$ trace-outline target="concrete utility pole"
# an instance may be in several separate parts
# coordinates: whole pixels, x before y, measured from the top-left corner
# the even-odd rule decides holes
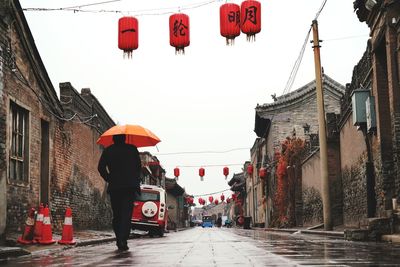
[[[313,44],[315,65],[316,83],[317,103],[318,111],[319,133],[320,159],[320,167],[322,182],[321,180],[322,189],[321,187],[323,206],[324,230],[332,230],[331,210],[330,199],[329,185],[327,151],[326,128],[324,102],[322,82],[322,75],[320,55],[320,50],[318,28],[318,24],[317,20],[313,20],[312,24],[313,34]]]

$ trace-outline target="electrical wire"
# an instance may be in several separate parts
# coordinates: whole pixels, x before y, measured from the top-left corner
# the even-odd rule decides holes
[[[181,168],[185,168],[202,167],[214,167],[231,166],[242,166],[245,164],[241,163],[233,163],[231,164],[219,164],[203,165],[177,165],[177,167]]]
[[[289,93],[295,80],[302,61],[307,43],[312,29],[311,25],[306,35],[306,37],[302,46],[299,54],[296,60],[288,79],[285,87],[283,91],[282,95]],[[314,19],[315,20],[317,20],[324,8],[328,0],[324,0],[321,5]]]
[[[190,195],[193,197],[200,197],[213,195],[221,193],[228,191],[230,191],[230,189],[226,189],[224,190],[223,190],[211,193],[200,194],[194,195]]]
[[[159,153],[155,154],[156,156],[161,155],[163,156],[168,155],[173,155],[190,154],[218,154],[229,153],[234,151],[243,150],[247,150],[251,149],[247,147],[245,148],[235,148],[227,150],[219,151],[189,151],[177,152],[163,153]]]
[[[94,10],[81,9],[81,7],[95,5],[93,4],[78,6],[63,8],[64,7],[58,8],[22,8],[23,11],[69,11],[76,12],[99,13],[118,13],[125,14],[125,13],[137,16],[143,16],[165,15],[174,13],[178,10],[187,10],[199,8],[204,6],[223,1],[224,0],[210,0],[204,2],[194,3],[182,6],[176,7],[169,7],[153,9],[137,10],[130,10],[126,11],[122,10],[108,10],[104,9]],[[110,2],[114,1],[108,1],[102,2],[96,4],[101,4]],[[160,12],[158,11],[168,10],[170,11]]]
[[[77,6],[65,7],[62,9],[67,9],[80,8],[90,6],[99,5],[111,3],[116,2],[123,1],[121,0],[109,0],[111,1],[106,1],[93,3],[89,4],[81,5]]]

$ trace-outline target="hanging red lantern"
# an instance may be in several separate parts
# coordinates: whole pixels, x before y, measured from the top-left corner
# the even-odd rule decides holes
[[[199,198],[198,201],[200,205],[202,205],[203,199],[201,198]]]
[[[226,44],[229,45],[233,45],[235,37],[239,36],[240,34],[240,6],[236,4],[230,3],[225,3],[227,4],[223,4],[220,8],[220,34],[224,37],[226,38]]]
[[[176,54],[184,54],[184,48],[188,46],[189,46],[190,42],[189,18],[186,14],[180,13],[176,14],[174,14],[169,17],[170,42],[171,46],[175,47],[176,51]]]
[[[219,202],[218,199],[215,199],[214,204],[217,205],[218,205]]]
[[[222,193],[220,197],[222,203],[225,199],[225,197]]]
[[[255,34],[259,33],[261,30],[261,3],[257,1],[253,0],[247,0],[241,3],[241,20],[240,18],[241,25],[241,31],[247,35],[247,39],[248,41],[255,40]]]
[[[254,174],[253,173],[253,165],[251,164],[250,163],[247,167],[247,173],[250,175]]]
[[[226,200],[227,203],[230,203],[231,201],[230,197],[229,199],[228,197]]]
[[[237,194],[232,194],[231,197],[233,201],[236,201],[237,196],[235,195]]]
[[[180,175],[180,170],[177,166],[174,170],[174,175],[176,178],[177,180]]]
[[[265,178],[267,175],[267,169],[263,167],[259,169],[259,177],[261,178]]]
[[[209,196],[209,202],[212,203],[214,199],[213,200],[213,196]]]
[[[225,177],[226,180],[227,178],[227,177],[229,174],[229,168],[228,167],[224,167],[223,170],[223,174]]]
[[[123,17],[119,19],[118,26],[118,48],[124,51],[124,56],[127,55],[129,59],[132,55],[132,51],[137,49],[138,47],[138,21],[136,18],[132,17]]]
[[[200,168],[199,171],[199,175],[201,179],[202,182],[203,180],[203,178],[205,174],[205,169],[204,168]]]

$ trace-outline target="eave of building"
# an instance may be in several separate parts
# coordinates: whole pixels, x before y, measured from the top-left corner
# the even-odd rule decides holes
[[[257,105],[256,110],[260,115],[271,113],[272,114],[279,112],[281,110],[288,110],[293,106],[298,104],[302,102],[306,99],[313,97],[316,93],[316,85],[315,80],[311,82],[290,93],[281,96],[277,98],[277,101],[271,103],[267,103],[262,105]],[[338,100],[342,97],[345,91],[345,87],[328,76],[324,74],[323,79],[323,83],[324,93],[327,91]],[[267,117],[261,116],[267,118]]]
[[[51,104],[49,108],[52,108],[54,112],[61,116],[63,115],[63,109],[61,104],[58,98],[55,90],[49,77],[38,50],[35,44],[34,39],[24,14],[21,6],[18,0],[10,0],[11,7],[17,23],[16,26],[17,31],[21,39],[21,43],[25,49],[27,57],[32,66],[32,70],[36,78],[38,83],[44,94],[47,99]]]
[[[175,196],[182,196],[185,192],[185,190],[177,183],[175,179],[166,177],[165,180],[165,185],[167,192],[168,192]]]

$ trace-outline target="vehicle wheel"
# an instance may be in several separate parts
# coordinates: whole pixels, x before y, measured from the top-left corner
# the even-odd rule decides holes
[[[154,232],[153,231],[149,231],[149,233],[148,233],[151,238],[154,237]]]

